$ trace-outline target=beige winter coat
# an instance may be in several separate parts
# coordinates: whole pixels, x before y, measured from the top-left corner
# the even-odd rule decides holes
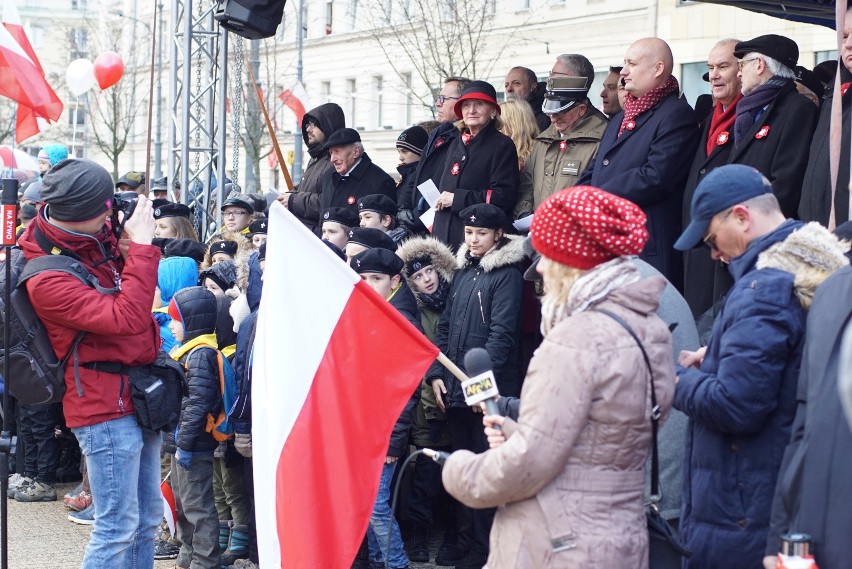
[[[498,507],[490,537],[489,569],[562,568],[583,569],[647,569],[648,547],[643,502],[644,469],[651,442],[649,375],[641,353],[632,337],[609,316],[589,310],[560,321],[549,333],[531,361],[522,392],[518,423],[506,422],[507,441],[500,447],[478,455],[465,451],[453,453],[443,469],[443,482],[449,493],[471,508]],[[594,308],[604,308],[622,317],[641,338],[654,370],[656,394],[665,416],[671,405],[675,380],[670,332],[654,312],[665,281],[651,277],[613,291]]]

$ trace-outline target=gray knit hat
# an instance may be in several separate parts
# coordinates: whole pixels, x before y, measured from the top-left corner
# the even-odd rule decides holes
[[[61,221],[79,222],[93,219],[111,208],[114,192],[112,178],[105,168],[90,160],[73,158],[60,161],[43,176],[43,184],[40,192],[42,199],[48,206],[48,217]]]

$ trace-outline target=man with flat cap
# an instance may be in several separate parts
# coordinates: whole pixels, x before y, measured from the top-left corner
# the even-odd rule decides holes
[[[383,194],[395,202],[395,184],[392,178],[372,162],[364,150],[359,133],[352,128],[343,128],[330,135],[324,147],[328,151],[333,171],[326,172],[323,181],[321,200],[321,212],[331,207],[347,207],[358,217],[358,200],[366,195],[375,194]]]
[[[807,225],[785,218],[769,180],[752,167],[726,164],[711,171],[698,186],[691,204],[691,221],[674,246],[685,251],[704,243],[714,259],[728,262],[734,283],[715,321],[709,344],[696,352],[681,351],[673,406],[689,417],[684,460],[682,509],[680,532],[692,556],[683,562],[683,569],[759,568],[764,557],[774,490],[795,411],[799,368],[805,334],[806,305],[819,282],[847,262],[837,239],[817,224]]]
[[[542,108],[550,123],[549,127],[537,136],[520,178],[519,199],[513,213],[516,219],[528,215],[545,199],[557,191],[574,185],[595,156],[602,136],[608,124],[608,119],[590,103],[587,95],[594,76],[594,68],[587,58],[578,54],[559,55],[559,62],[565,66],[567,75],[552,76],[547,82]]]
[[[770,181],[785,217],[796,218],[811,139],[817,120],[817,108],[797,92],[794,80],[799,51],[797,44],[791,39],[770,33],[735,45],[734,54],[737,58],[744,97],[737,105],[733,131],[734,144],[728,163],[742,164],[754,167]]]
[[[680,97],[678,81],[672,76],[673,58],[670,47],[660,38],[643,38],[633,43],[626,52],[621,77],[627,92],[622,112],[612,118],[603,136],[596,157],[576,183],[600,188],[636,203],[646,214],[650,237],[640,257],[658,270],[678,288],[682,289],[682,258],[672,247],[680,228],[683,188],[700,133],[694,110]]]

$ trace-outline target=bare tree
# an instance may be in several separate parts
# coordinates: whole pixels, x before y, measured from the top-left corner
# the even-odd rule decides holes
[[[16,126],[16,118],[17,102],[5,97],[0,97],[0,144],[10,144],[14,143],[15,130]]]
[[[412,70],[429,88],[428,92],[411,92],[412,96],[428,109],[433,106],[434,88],[439,88],[444,78],[452,76],[488,77],[508,42],[496,42],[492,49],[486,49],[490,33],[493,29],[495,0],[407,0],[400,2],[392,0],[369,0],[366,6],[370,33],[395,73],[403,83],[409,81]]]

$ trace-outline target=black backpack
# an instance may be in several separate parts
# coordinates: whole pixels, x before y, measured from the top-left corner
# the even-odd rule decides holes
[[[6,309],[4,292],[6,286],[10,286],[11,339],[9,351],[9,377],[4,378],[6,390],[22,404],[47,404],[61,401],[65,393],[64,375],[66,362],[75,351],[86,332],[78,332],[68,352],[59,360],[50,342],[46,329],[34,311],[25,286],[27,280],[43,272],[52,271],[69,274],[104,294],[112,294],[117,290],[101,287],[82,262],[65,255],[47,255],[28,261],[20,249],[14,247],[11,251],[11,283],[6,282],[5,264],[0,263],[0,325],[5,325]],[[2,372],[6,350],[0,349],[0,372]],[[3,333],[0,327],[0,348],[3,343]]]

